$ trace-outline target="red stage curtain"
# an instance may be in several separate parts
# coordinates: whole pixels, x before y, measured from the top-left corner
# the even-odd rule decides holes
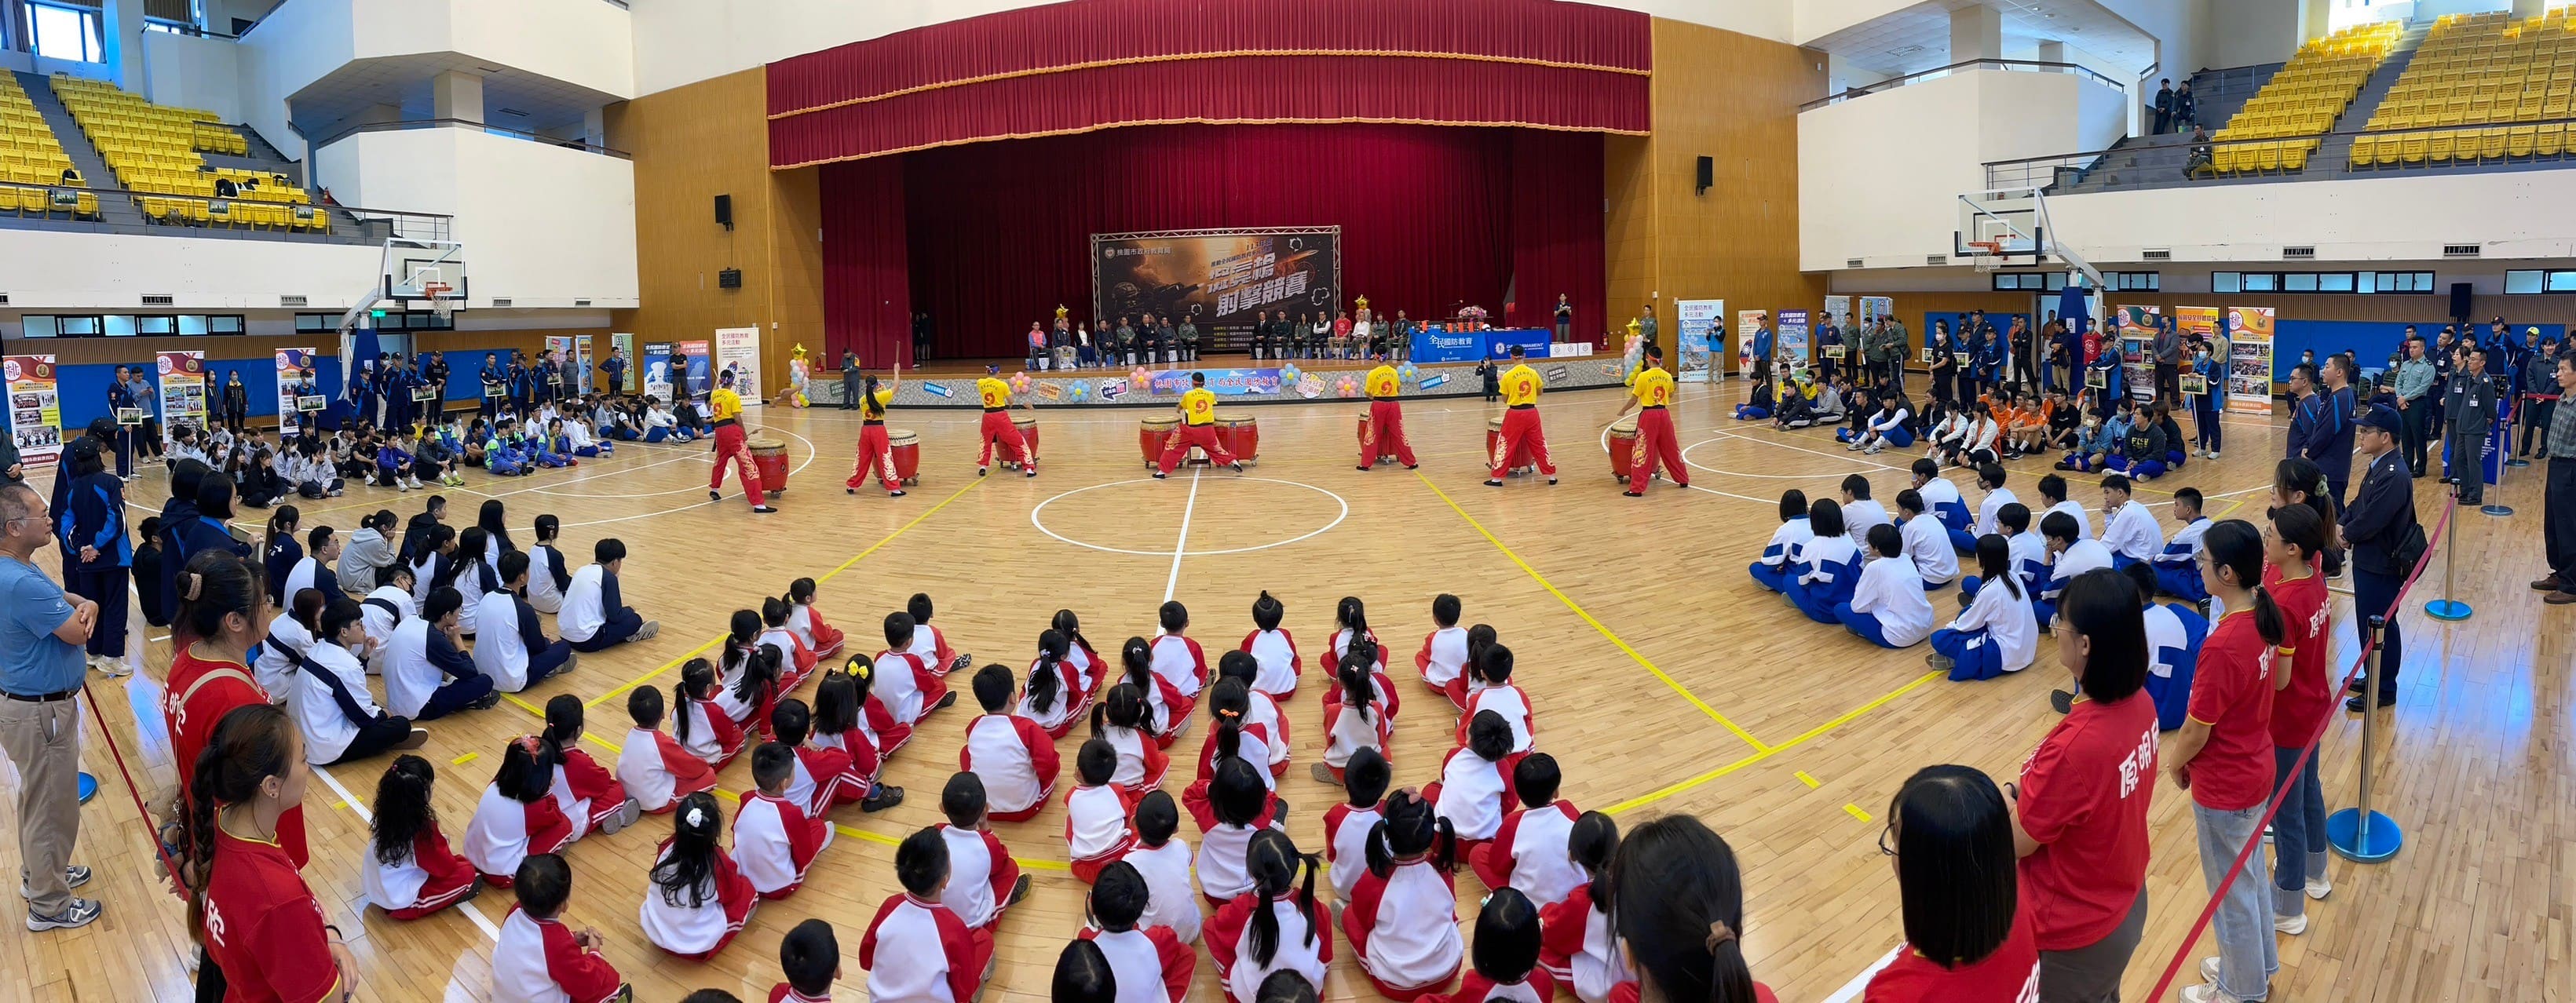
[[[881,158],[836,165],[825,169],[821,209],[824,243],[825,369],[838,368],[840,351],[852,348],[868,368],[884,368],[898,361],[911,365],[910,317],[912,310],[906,232],[903,166],[898,158]]]
[[[1514,130],[1392,125],[1185,125],[1136,128],[936,150],[822,168],[830,329],[855,329],[837,310],[861,299],[840,285],[883,270],[843,261],[885,262],[894,253],[884,228],[860,229],[864,213],[843,203],[885,198],[878,181],[860,175],[869,164],[902,163],[902,220],[908,231],[911,303],[935,315],[943,357],[1017,357],[1030,321],[1050,318],[1059,304],[1090,320],[1091,234],[1172,229],[1339,225],[1346,299],[1366,294],[1375,310],[1438,317],[1470,303],[1498,311],[1517,270],[1524,296],[1570,292],[1587,323],[1602,316],[1601,146],[1598,134],[1542,134],[1522,140]]]
[[[1643,134],[1650,126],[1647,76],[1552,66],[1391,56],[1346,57],[1305,55],[1121,64],[945,87],[771,120],[771,164],[790,167],[987,140],[1065,134],[1108,126],[1171,123],[1353,122],[1517,126]]]
[[[1651,68],[1651,20],[1641,13],[1551,0],[1306,0],[1295,3],[1245,3],[1238,0],[1074,0],[942,23],[782,60],[768,67],[769,112],[779,115],[1002,75],[1046,72],[1081,66],[1195,55],[1258,53],[1383,53],[1511,60],[1645,72]]]

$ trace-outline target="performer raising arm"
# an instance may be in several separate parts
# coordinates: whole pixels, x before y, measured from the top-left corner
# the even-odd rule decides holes
[[[897,473],[885,424],[886,411],[901,383],[901,365],[898,361],[895,366],[891,383],[881,386],[874,377],[866,377],[859,405],[863,419],[863,428],[858,446],[857,462],[851,476],[845,483],[846,493],[853,494],[866,480],[872,468],[891,497],[902,497],[907,493],[901,489],[901,480]],[[847,372],[857,374],[854,367]]]

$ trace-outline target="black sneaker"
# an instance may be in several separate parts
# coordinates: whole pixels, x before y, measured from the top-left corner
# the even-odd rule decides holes
[[[469,703],[469,709],[478,710],[485,710],[497,706],[503,697],[497,690],[486,694]]]
[[[905,795],[904,788],[888,785],[879,785],[874,795],[863,800],[860,805],[864,813],[876,813],[897,806],[903,802]]]
[[[1408,470],[1417,470],[1420,464],[1405,464],[1404,467]]]
[[[1623,491],[1622,494],[1624,497],[1635,498],[1641,498],[1645,496],[1641,492],[1633,491]]]
[[[1500,487],[1504,486],[1504,482],[1497,479],[1489,479],[1482,484],[1491,487]]]
[[[1167,475],[1163,473],[1157,472],[1152,475],[1153,479],[1158,480],[1163,480],[1167,479]]]
[[[986,476],[989,472],[989,468],[985,467],[979,466],[977,476],[982,477]]]
[[[889,492],[889,498],[896,498],[905,497],[908,493],[899,489]]]
[[[1006,908],[1019,903],[1025,899],[1032,885],[1032,878],[1028,875],[1023,874],[1017,880],[1007,900],[1002,905]]]
[[[1554,476],[1547,477],[1547,484],[1552,486],[1558,484],[1558,478]]]
[[[775,507],[764,504],[755,506],[750,510],[757,514],[772,514],[778,511]]]
[[[957,702],[957,693],[952,690],[942,695],[940,700],[925,710],[925,713],[947,708]]]
[[[855,488],[845,487],[845,494],[855,496]]]
[[[1025,477],[1030,478],[1035,478],[1038,474],[1034,467],[1025,468]]]
[[[721,492],[716,490],[709,490],[710,501],[720,501],[722,497]]]
[[[1367,472],[1373,469],[1369,466],[1365,465],[1360,465],[1355,468],[1361,472]]]
[[[1235,472],[1239,474],[1245,473],[1245,465],[1239,461],[1231,465],[1231,469]]]

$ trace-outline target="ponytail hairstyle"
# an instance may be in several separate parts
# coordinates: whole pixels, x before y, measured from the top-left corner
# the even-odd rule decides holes
[[[584,705],[581,699],[569,694],[561,694],[551,698],[545,706],[544,716],[546,724],[542,736],[555,747],[557,758],[561,759],[561,751],[576,744],[582,735],[584,724]]]
[[[783,654],[775,644],[762,644],[748,656],[745,666],[732,691],[738,701],[755,708],[767,700],[779,682]]]
[[[1238,756],[1217,759],[1209,786],[1209,796],[1216,816],[1220,822],[1245,827],[1255,826],[1269,810],[1272,800],[1272,792],[1263,780],[1264,769]]]
[[[774,597],[764,597],[759,615],[764,626],[770,628],[785,627],[791,606],[790,600]]]
[[[839,736],[857,727],[864,699],[858,677],[848,671],[825,671],[817,685],[812,706],[811,730],[814,734]]]
[[[1158,621],[1164,634],[1178,635],[1186,630],[1189,620],[1189,615],[1184,605],[1176,601],[1166,601],[1160,607],[1158,613]]]
[[[560,519],[552,514],[541,514],[534,522],[534,531],[537,543],[541,545],[553,543],[558,537],[560,532]]]
[[[723,642],[722,664],[728,673],[752,653],[754,641],[762,630],[761,613],[748,609],[739,609],[732,614],[729,621],[729,632]]]
[[[2338,522],[2330,486],[2321,468],[2313,461],[2294,457],[2281,460],[2276,464],[2273,487],[2274,500],[2280,505],[2303,504],[2314,509],[2326,526],[2331,527]]]
[[[1352,658],[1339,661],[1336,668],[1336,681],[1340,690],[1340,704],[1359,714],[1363,724],[1375,725],[1369,713],[1376,694],[1369,667],[1371,663]],[[1359,654],[1359,645],[1354,645],[1354,654]]]
[[[2286,621],[2277,604],[2260,583],[2264,558],[2260,532],[2248,521],[2228,518],[2213,525],[2203,535],[2203,545],[2207,557],[2206,574],[2213,582],[2221,572],[2232,574],[2238,586],[2248,588],[2252,596],[2252,612],[2256,629],[2267,646],[2278,647],[2287,635]]]
[[[1063,948],[1054,967],[1049,998],[1056,1003],[1116,1003],[1118,992],[1115,973],[1096,941],[1076,937]],[[866,392],[872,409],[876,379],[868,377]],[[1099,896],[1095,887],[1094,898]]]
[[[1157,729],[1153,706],[1133,682],[1120,682],[1109,689],[1091,711],[1091,731],[1096,738],[1105,736],[1105,725],[1151,734]]]
[[[692,658],[681,668],[680,681],[674,685],[673,700],[673,735],[684,744],[688,741],[691,721],[689,710],[691,702],[712,699],[716,689],[717,679],[713,665],[703,658]]]
[[[2275,535],[2284,543],[2296,550],[2298,559],[2304,563],[2314,558],[2326,548],[2326,530],[2317,514],[2306,506],[2291,506],[2273,510],[2269,516]]]
[[[1211,713],[1217,761],[1241,757],[1241,737],[1250,705],[1249,691],[1240,680],[1222,679],[1209,689],[1207,702]]]
[[[790,583],[784,598],[790,605],[810,605],[816,597],[817,582],[811,577],[801,577]]]
[[[1335,617],[1337,626],[1349,630],[1355,638],[1369,633],[1363,601],[1354,596],[1346,596],[1337,603]]]
[[[1277,631],[1284,616],[1284,605],[1265,590],[1260,593],[1252,607],[1252,615],[1257,627],[1263,631]]]
[[[1064,635],[1072,645],[1087,649],[1091,646],[1080,630],[1078,618],[1074,612],[1069,609],[1061,609],[1054,614],[1050,627]]]
[[[1481,908],[1475,927],[1471,961],[1478,974],[1498,984],[1517,984],[1527,979],[1539,960],[1541,933],[1538,907],[1520,890],[1508,886],[1492,891]]]
[[[193,555],[174,578],[176,613],[172,622],[177,650],[183,650],[196,639],[232,640],[235,633],[242,648],[257,640],[258,611],[264,599],[264,567],[258,562],[247,560],[228,550],[215,549]],[[230,626],[238,616],[239,627]]]
[[[1588,888],[1594,910],[1605,913],[1609,910],[1610,898],[1607,877],[1611,861],[1619,845],[1620,837],[1617,824],[1611,816],[1599,811],[1588,811],[1579,815],[1569,830],[1567,841],[1569,860],[1588,876]]]
[[[213,738],[200,752],[187,788],[189,799],[182,821],[181,872],[189,889],[187,927],[196,943],[205,944],[205,898],[216,854],[217,806],[250,802],[261,795],[263,785],[272,777],[284,784],[292,771],[301,765],[301,743],[296,727],[282,706],[262,703],[240,706],[226,713],[216,726]]]
[[[1988,534],[1978,539],[1975,554],[1985,583],[2006,586],[2017,601],[2026,598],[2017,573],[2013,570],[2009,541],[2000,534]]]
[[[1949,970],[1982,962],[2002,946],[2014,928],[2017,905],[2017,877],[2010,815],[2001,792],[1986,774],[1967,766],[1935,765],[1915,772],[1892,799],[1888,814],[1893,836],[1907,942],[1928,960]]]
[[[380,779],[374,800],[371,822],[373,851],[376,861],[385,866],[399,866],[412,857],[415,839],[422,831],[437,827],[436,812],[430,797],[435,777],[434,770],[426,760],[416,755],[404,754],[397,756]]]
[[[1156,682],[1151,670],[1151,647],[1148,641],[1140,636],[1133,636],[1122,645],[1120,655],[1122,666],[1121,683],[1136,687],[1140,695],[1152,691]]]
[[[1757,990],[1740,948],[1744,925],[1742,884],[1736,859],[1729,845],[1693,815],[1666,815],[1643,824],[1623,840],[1608,870],[1614,905],[1609,911],[1612,932],[1628,944],[1633,966],[1660,999],[1725,1003],[1754,1003]]]
[[[1313,946],[1318,935],[1314,886],[1319,863],[1315,856],[1300,853],[1289,835],[1275,828],[1264,828],[1254,834],[1247,847],[1246,870],[1258,898],[1246,928],[1244,947],[1255,964],[1266,966],[1272,962],[1280,945],[1281,930],[1275,909],[1266,904],[1288,894],[1291,886],[1303,874],[1294,905],[1305,921],[1304,945]]]
[[[1382,819],[1373,826],[1366,840],[1365,861],[1370,873],[1382,879],[1390,876],[1398,860],[1428,856],[1434,865],[1446,873],[1455,866],[1456,838],[1453,822],[1438,815],[1435,804],[1410,788],[1391,794],[1381,805]]]
[[[1481,670],[1486,651],[1498,644],[1498,636],[1494,628],[1486,624],[1475,624],[1467,630],[1467,653],[1466,670],[1474,681],[1486,682]]]
[[[299,527],[300,511],[296,506],[289,504],[276,507],[266,524],[263,539],[263,554],[274,550],[281,536],[291,541]]]
[[[501,762],[494,775],[493,784],[503,796],[525,803],[533,803],[550,796],[555,770],[560,761],[554,744],[539,736],[522,736],[507,743],[502,751]]]
[[[700,791],[681,798],[673,812],[674,830],[666,855],[652,866],[647,876],[667,905],[696,909],[715,897],[714,863],[722,817],[711,792]]]
[[[1061,668],[1070,651],[1070,643],[1066,635],[1054,628],[1041,633],[1038,645],[1039,651],[1038,662],[1031,670],[1026,687],[1026,698],[1031,709],[1041,714],[1053,713],[1062,694],[1063,684]]]

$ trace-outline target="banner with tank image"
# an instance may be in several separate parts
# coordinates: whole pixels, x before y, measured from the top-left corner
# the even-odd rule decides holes
[[[1202,341],[1218,341],[1217,334],[1246,334],[1260,311],[1337,312],[1341,304],[1339,227],[1162,231],[1092,235],[1093,313],[1096,325],[1115,326],[1122,318],[1136,323],[1149,314],[1167,325],[1188,317],[1201,332]]]

